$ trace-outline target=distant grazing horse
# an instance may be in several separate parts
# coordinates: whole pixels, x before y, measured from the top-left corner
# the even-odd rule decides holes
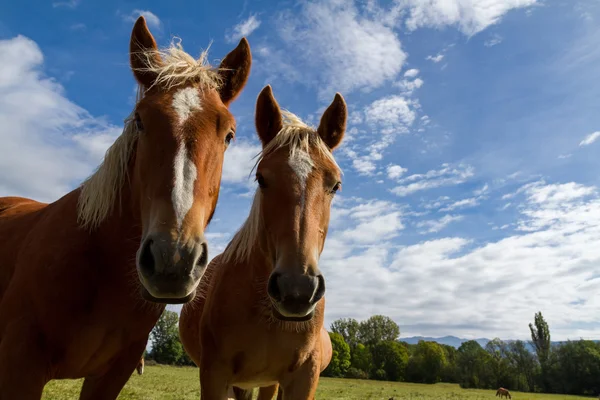
[[[144,357],[142,356],[139,361],[137,366],[136,369],[139,375],[142,375],[144,371]]]
[[[496,393],[496,397],[497,396],[501,398],[507,398],[512,399],[510,392],[507,389],[503,388],[499,388]]]
[[[291,113],[282,113],[272,93],[271,86],[266,86],[257,98],[255,123],[263,148],[256,170],[257,189],[249,216],[223,253],[211,261],[194,301],[184,305],[180,321],[180,335],[186,351],[200,368],[201,399],[224,399],[230,386],[236,387],[237,398],[246,398],[252,388],[280,385],[285,400],[314,399],[321,370],[331,356],[329,337],[323,331],[325,281],[318,266],[328,227],[332,198],[341,186],[341,172],[332,154],[344,137],[348,108],[339,92],[323,115],[317,130],[310,128]]]
[[[133,28],[130,44],[130,60],[133,73],[140,86],[139,99],[121,134],[107,152],[99,169],[79,187],[49,205],[18,197],[0,198],[0,399],[38,400],[50,379],[85,378],[79,399],[115,399],[133,372],[146,346],[149,333],[164,309],[164,303],[183,303],[191,299],[207,265],[207,244],[203,233],[214,212],[218,197],[224,153],[235,133],[235,120],[227,108],[244,87],[251,67],[250,48],[245,38],[225,57],[217,70],[206,63],[206,52],[197,61],[175,44],[165,51],[159,51],[144,19],[140,17]]]

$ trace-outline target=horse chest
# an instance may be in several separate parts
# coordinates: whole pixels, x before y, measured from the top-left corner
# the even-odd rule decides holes
[[[119,293],[119,284],[111,290],[100,285],[93,290],[90,290],[87,296],[81,297],[79,303],[68,324],[68,332],[65,332],[65,325],[61,327],[62,339],[62,345],[56,347],[64,349],[64,354],[57,366],[57,370],[72,376],[82,376],[102,373],[119,354],[133,343],[146,339],[165,306],[151,304],[126,293]]]

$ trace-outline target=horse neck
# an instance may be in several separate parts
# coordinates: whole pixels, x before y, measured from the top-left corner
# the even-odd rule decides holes
[[[135,254],[140,243],[142,232],[142,226],[139,207],[130,185],[125,183],[121,189],[120,195],[116,198],[115,203],[111,212],[92,234],[107,256],[118,259],[125,259],[129,263],[135,259]]]

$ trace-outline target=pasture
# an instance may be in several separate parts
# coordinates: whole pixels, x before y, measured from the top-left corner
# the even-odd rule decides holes
[[[495,395],[495,391],[487,390],[464,390],[453,384],[422,385],[418,384],[341,379],[321,378],[316,398],[320,400],[388,400],[391,396],[396,400],[400,399],[421,400],[471,400],[498,399]],[[199,396],[198,369],[189,367],[147,366],[143,375],[133,374],[118,399],[123,400],[197,400]],[[70,380],[68,381],[52,381],[47,385],[42,400],[64,400],[77,399],[83,380]],[[511,392],[513,400],[579,400],[590,399],[584,397],[560,395],[535,394]]]

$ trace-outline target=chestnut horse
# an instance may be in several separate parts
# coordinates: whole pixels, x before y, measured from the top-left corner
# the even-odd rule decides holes
[[[223,60],[217,70],[206,63],[206,52],[197,61],[176,44],[161,52],[141,16],[135,23],[130,40],[130,64],[140,87],[138,101],[121,134],[107,152],[100,167],[79,187],[49,205],[18,197],[0,198],[0,399],[40,400],[45,384],[51,379],[85,378],[79,399],[115,399],[133,372],[146,346],[149,334],[165,307],[165,303],[182,303],[192,299],[208,262],[207,244],[203,233],[216,207],[225,149],[235,133],[235,120],[227,108],[244,87],[250,71],[251,57],[249,46],[245,38]]]
[[[144,371],[144,359],[143,354],[139,361],[137,366],[136,369],[139,375],[142,375]]]
[[[280,384],[285,400],[314,399],[322,365],[328,363],[329,336],[323,333],[325,281],[318,266],[328,227],[332,199],[340,187],[341,172],[331,152],[340,144],[345,133],[347,110],[343,97],[338,93],[323,115],[318,129],[314,130],[290,113],[282,112],[273,96],[271,86],[266,86],[257,98],[255,124],[263,149],[256,170],[257,189],[249,217],[224,251],[211,262],[194,301],[183,306],[180,322],[180,336],[186,351],[200,368],[201,398],[205,400],[223,400],[231,386],[235,386],[238,397],[249,395],[242,392],[258,387],[271,387]]]
[[[497,391],[496,396],[502,398],[502,397],[512,399],[510,392],[506,389],[501,387]]]

